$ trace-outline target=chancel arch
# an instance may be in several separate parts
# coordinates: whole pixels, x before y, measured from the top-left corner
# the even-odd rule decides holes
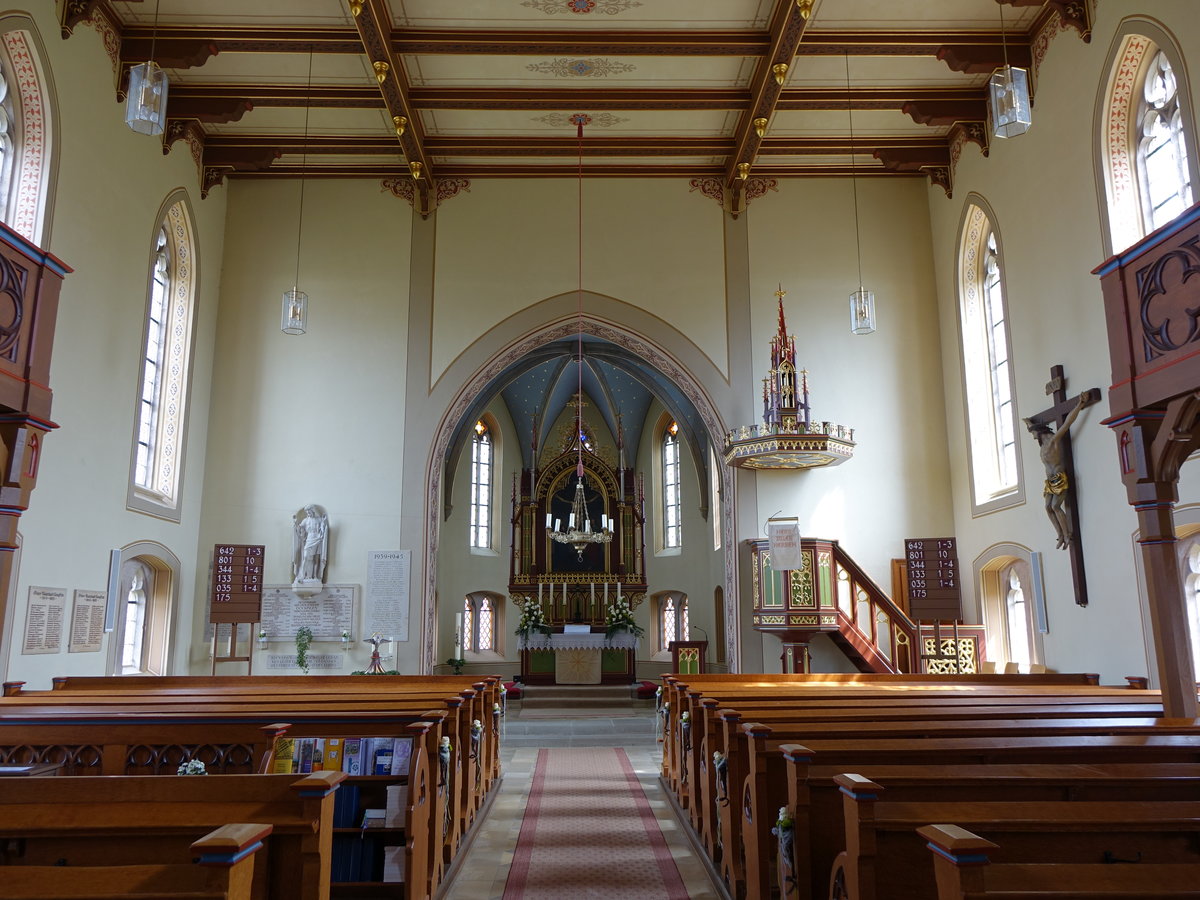
[[[550,377],[574,363],[580,330],[577,293],[549,298],[521,312],[477,340],[437,381],[427,399],[445,403],[428,458],[423,535],[413,539],[427,547],[421,575],[422,670],[430,670],[448,636],[444,612],[437,609],[435,595],[449,596],[440,580],[446,573],[446,554],[456,552],[442,534],[448,517],[459,514],[451,500],[458,494],[454,484],[463,474],[461,459],[470,426],[485,411],[495,413],[494,402],[514,380],[539,368]],[[707,502],[711,443],[720,441],[726,430],[717,409],[728,397],[712,398],[710,387],[726,388],[728,382],[707,357],[676,329],[653,316],[614,299],[585,293],[582,329],[588,370],[617,373],[602,385],[591,376],[583,391],[585,404],[599,403],[584,416],[589,428],[606,434],[611,467],[621,469],[616,437],[626,433],[625,451],[635,453],[632,424],[614,416],[622,401],[619,395],[636,384],[679,421],[692,454],[702,460],[690,474],[700,486],[694,490]],[[532,466],[535,454],[532,421],[521,412],[508,412],[509,403],[504,403],[513,431],[509,446],[515,466]],[[722,504],[722,549],[716,559],[729,596],[734,596],[735,571],[732,503]],[[543,417],[536,427],[539,456],[554,439],[570,394],[582,393],[577,388],[551,402],[557,414]],[[724,632],[729,636],[728,658],[736,659],[737,624],[735,611],[725,610]],[[730,474],[723,468],[715,474],[726,497],[731,495]],[[496,485],[501,504],[511,504],[512,482]],[[503,551],[509,550],[507,535],[497,539]],[[468,369],[468,359],[487,361]],[[644,325],[653,337],[632,327]]]

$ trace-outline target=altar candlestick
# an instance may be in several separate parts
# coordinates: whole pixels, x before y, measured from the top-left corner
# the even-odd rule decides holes
[[[550,529],[552,525],[552,513],[547,512],[546,517],[546,529]]]
[[[539,606],[541,606],[543,597],[543,585],[539,580],[538,587],[538,596]]]
[[[622,599],[622,591],[621,584],[618,580],[616,587],[616,598],[618,601]]]
[[[595,582],[590,582],[590,602],[589,607],[590,615],[594,615],[595,611]]]

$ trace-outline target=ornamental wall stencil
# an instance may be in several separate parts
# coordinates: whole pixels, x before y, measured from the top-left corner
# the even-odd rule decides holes
[[[531,121],[544,124],[556,128],[567,128],[577,124],[574,120],[574,114],[570,115],[553,113],[531,119]],[[609,113],[598,113],[590,116],[590,121],[584,124],[595,127],[606,128],[625,123],[629,119]]]
[[[612,74],[620,74],[636,71],[636,66],[603,58],[578,58],[562,57],[545,62],[535,63],[525,66],[529,71],[561,77],[606,77]]]
[[[521,5],[528,8],[543,12],[548,15],[557,15],[562,13],[587,14],[594,12],[605,15],[618,15],[632,8],[642,7],[643,3],[638,0],[523,0]]]

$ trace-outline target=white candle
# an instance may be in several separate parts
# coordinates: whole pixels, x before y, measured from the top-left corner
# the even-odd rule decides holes
[[[454,655],[455,659],[462,659],[462,643],[463,613],[455,613]]]
[[[573,512],[569,514],[568,528],[573,528],[575,524],[575,515]]]
[[[590,610],[594,615],[595,609],[595,585],[593,581],[590,585]]]
[[[604,584],[604,598],[603,596],[605,606],[607,606],[608,602],[609,585],[607,581]]]
[[[546,527],[547,529],[551,528],[552,522],[552,513],[547,512],[546,517]]]
[[[618,601],[622,598],[622,592],[621,583],[617,580],[616,591],[616,597]]]
[[[541,605],[543,597],[543,585],[539,580],[538,587],[538,594],[539,606]]]
[[[562,600],[565,614],[567,602],[567,584],[564,580],[563,585]]]

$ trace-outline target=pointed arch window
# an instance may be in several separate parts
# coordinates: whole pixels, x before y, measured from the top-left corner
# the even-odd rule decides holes
[[[678,422],[672,421],[664,431],[661,449],[662,481],[663,487],[663,545],[665,549],[680,548],[682,544],[681,525],[681,508],[680,451],[678,433]]]
[[[1193,203],[1200,162],[1197,158],[1194,115],[1183,57],[1173,38],[1154,22],[1133,17],[1123,22],[1110,50],[1107,79],[1097,100],[1099,130],[1096,154],[1097,183],[1102,195],[1101,214],[1107,226],[1104,233],[1107,253],[1119,253],[1171,220]]]
[[[491,549],[492,494],[494,467],[494,446],[492,430],[486,421],[481,419],[476,423],[472,440],[471,459],[470,548]]]
[[[690,630],[687,595],[672,592],[665,594],[659,601],[659,652],[669,652],[671,641],[687,641]]]
[[[499,653],[497,639],[501,626],[497,596],[484,592],[475,592],[465,596],[462,611],[462,648],[464,653]]]
[[[52,73],[44,61],[40,37],[33,21],[23,14],[0,15],[0,220],[25,238],[40,246],[47,245],[52,208],[49,197],[57,168],[57,121]]]
[[[1148,231],[1154,230],[1175,218],[1192,203],[1192,190],[1188,167],[1188,153],[1184,138],[1185,131],[1178,84],[1175,73],[1165,53],[1160,50],[1151,61],[1143,85],[1139,122],[1138,170]]]
[[[183,196],[170,200],[155,230],[149,275],[135,418],[135,428],[127,505],[131,509],[178,522],[181,515],[180,502],[185,443],[196,284],[193,227]]]
[[[1023,500],[1016,428],[1014,377],[1010,354],[1009,326],[1004,285],[1002,244],[993,222],[981,204],[969,204],[960,241],[960,336],[974,507],[976,514],[1013,505]]]

